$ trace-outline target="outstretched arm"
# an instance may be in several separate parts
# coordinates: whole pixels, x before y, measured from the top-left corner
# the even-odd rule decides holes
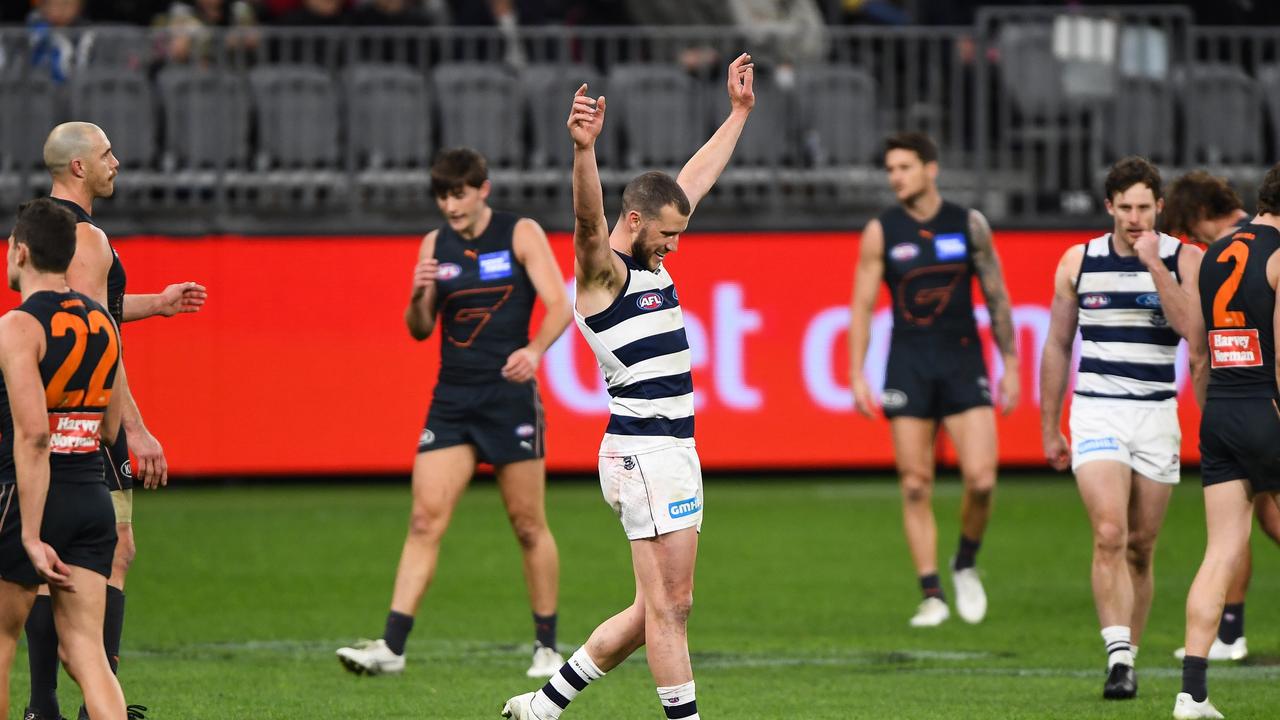
[[[130,322],[156,316],[172,317],[177,314],[198,312],[207,301],[207,291],[205,287],[195,282],[188,281],[169,285],[161,293],[151,294],[125,294],[123,301],[123,322]]]
[[[975,210],[970,212],[969,225],[970,237],[974,247],[974,263],[982,288],[989,314],[992,333],[1001,353],[1004,366],[1003,374],[999,381],[1000,402],[1006,415],[1017,408],[1020,396],[1020,366],[1017,351],[1017,341],[1009,297],[1003,275],[999,257],[994,247],[991,229],[985,217]]]
[[[729,65],[727,85],[731,104],[730,115],[712,136],[685,165],[677,178],[677,182],[685,192],[692,208],[696,208],[701,199],[709,192],[728,163],[755,102],[753,87],[753,65],[749,54],[743,53]]]
[[[588,96],[585,82],[575,93],[570,117],[567,124],[574,143],[573,191],[575,222],[574,236],[575,272],[578,282],[589,285],[612,285],[615,272],[609,241],[601,184],[595,151],[595,143],[602,129],[607,102],[604,96],[593,99]]]

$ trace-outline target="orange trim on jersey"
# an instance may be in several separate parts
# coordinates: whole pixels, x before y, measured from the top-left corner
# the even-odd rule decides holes
[[[921,238],[928,240],[934,238],[934,233],[928,230],[924,229],[919,229],[918,233]]]
[[[1256,235],[1253,233],[1239,232],[1232,235],[1233,240],[1237,239],[1244,240],[1252,240],[1256,239]]]
[[[79,307],[85,307],[84,301],[77,299],[71,299],[65,300],[60,303],[61,308],[67,309]]]

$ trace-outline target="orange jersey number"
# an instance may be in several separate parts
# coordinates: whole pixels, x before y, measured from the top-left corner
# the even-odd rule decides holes
[[[105,387],[108,374],[116,362],[119,353],[118,340],[114,325],[101,311],[93,310],[88,315],[88,324],[80,316],[67,312],[57,312],[50,322],[51,334],[55,337],[65,337],[69,331],[73,334],[73,346],[67,356],[54,375],[46,389],[46,400],[48,409],[83,406],[94,407],[106,407],[112,392]],[[83,362],[89,335],[105,333],[108,344],[91,376],[88,390],[67,391],[66,386]]]
[[[1232,328],[1245,326],[1246,322],[1245,315],[1242,311],[1228,310],[1227,306],[1234,297],[1239,287],[1249,254],[1249,247],[1244,241],[1233,241],[1217,258],[1217,262],[1222,263],[1234,261],[1235,265],[1215,295],[1213,306],[1213,320],[1215,327]]]

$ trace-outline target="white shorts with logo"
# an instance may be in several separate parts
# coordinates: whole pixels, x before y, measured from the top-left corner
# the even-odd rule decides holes
[[[647,539],[691,527],[701,528],[703,513],[703,484],[700,463],[695,447],[674,446],[637,455],[617,456],[600,456],[599,461],[600,480],[604,499],[618,515],[629,540]]]
[[[1069,421],[1071,436],[1073,472],[1088,461],[1111,460],[1123,463],[1142,475],[1162,483],[1177,484],[1180,478],[1181,433],[1176,403],[1127,402],[1120,400],[1105,400],[1074,396]]]

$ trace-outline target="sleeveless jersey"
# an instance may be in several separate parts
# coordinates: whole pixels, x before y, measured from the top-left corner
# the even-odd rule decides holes
[[[1075,394],[1084,397],[1147,401],[1172,401],[1176,396],[1175,358],[1180,337],[1168,324],[1152,277],[1137,256],[1121,256],[1116,253],[1110,233],[1087,242],[1076,284],[1079,326],[1082,340]],[[1160,234],[1159,253],[1165,265],[1176,279],[1178,273],[1178,257],[1182,244],[1177,238]]]
[[[1232,234],[1218,240],[1208,248],[1202,261],[1199,277],[1200,302],[1206,330],[1210,363],[1209,398],[1262,398],[1279,399],[1274,361],[1275,343],[1274,331],[1275,293],[1267,279],[1266,266],[1271,255],[1280,249],[1280,231],[1265,225],[1244,224]]]
[[[477,384],[504,381],[500,373],[511,353],[527,345],[531,315],[536,293],[524,268],[515,258],[513,235],[519,216],[494,210],[487,228],[474,240],[465,240],[447,225],[439,229],[434,252],[439,264],[436,301],[442,328],[440,381],[455,384]]]
[[[127,281],[126,274],[118,254],[108,239],[108,243],[112,253],[112,263],[109,269],[107,279],[107,307],[118,324],[123,323],[123,305]],[[90,214],[76,203],[65,199],[50,197],[56,202],[74,213],[77,219],[77,223],[86,223],[98,227]]]
[[[46,392],[51,448],[50,462],[51,482],[80,483],[104,482],[103,459],[99,450],[101,426],[114,383],[119,353],[119,340],[116,326],[103,307],[86,296],[73,292],[62,293],[46,291],[32,294],[14,311],[28,313],[45,327],[46,351],[38,366]],[[7,388],[0,378],[0,485],[17,482],[13,452],[13,423]]]
[[[673,280],[664,266],[655,273],[644,269],[631,256],[615,251],[629,271],[624,286],[609,308],[585,318],[575,310],[576,322],[595,355],[602,371],[610,397],[610,417],[600,449],[602,456],[622,456],[645,453],[673,446],[694,446],[694,408],[690,353],[682,312]]]
[[[977,338],[972,299],[973,257],[969,228],[970,210],[945,200],[935,217],[922,223],[914,219],[899,205],[879,216],[884,236],[884,278],[890,293],[894,315],[893,334],[897,336],[937,332]]]

